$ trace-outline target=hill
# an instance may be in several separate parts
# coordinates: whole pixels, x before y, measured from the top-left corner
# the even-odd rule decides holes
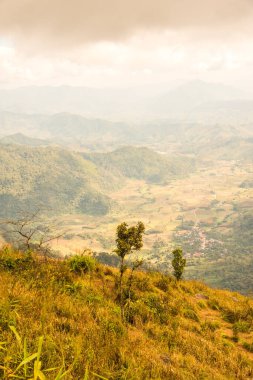
[[[52,143],[51,142],[46,140],[29,137],[21,133],[14,133],[16,134],[8,135],[0,139],[0,144],[8,145],[13,144],[29,146],[35,147],[52,145]]]
[[[127,124],[119,122],[111,122],[107,120],[91,118],[86,118],[80,115],[68,113],[59,113],[50,115],[36,114],[23,114],[7,112],[0,112],[0,123],[2,132],[5,137],[12,134],[23,134],[31,138],[49,140],[48,145],[52,144],[80,148],[85,147],[93,150],[96,148],[102,148],[107,145],[112,146],[116,142],[119,144],[130,140],[131,134],[130,128]],[[20,139],[14,139],[13,143],[19,143]],[[30,145],[29,140],[27,145]]]
[[[0,329],[1,339],[0,362],[0,375],[4,380],[15,376],[24,379],[31,379],[38,367],[48,380],[59,378],[71,380],[82,379],[127,379],[152,380],[185,379],[250,379],[253,373],[252,346],[253,301],[236,293],[211,289],[199,282],[191,281],[176,282],[171,276],[154,273],[135,272],[132,284],[131,296],[126,304],[124,324],[121,318],[117,294],[118,270],[99,264],[89,257],[83,259],[88,266],[82,273],[78,272],[78,259],[74,267],[69,260],[45,260],[15,252],[9,246],[0,250]]]
[[[53,210],[56,214],[61,213],[72,212],[78,209],[85,212],[94,214],[107,212],[109,205],[108,197],[101,193],[101,177],[95,165],[89,161],[84,160],[79,154],[55,148],[33,148],[21,146],[9,145],[0,145],[0,162],[1,166],[0,183],[0,194],[1,216],[11,215],[17,210],[27,210],[42,207],[49,210]]]
[[[100,152],[111,151],[123,146],[146,146],[157,151],[176,154],[189,153],[197,156],[198,160],[206,159],[208,154],[213,161],[222,158],[229,159],[235,155],[234,159],[243,160],[248,157],[252,156],[253,132],[252,121],[243,119],[225,122],[214,120],[210,117],[205,120],[200,118],[197,122],[171,120],[168,115],[165,119],[156,119],[143,123],[134,123],[112,122],[104,119],[86,118],[80,115],[66,113],[61,113],[49,115],[34,114],[30,115],[5,112],[0,112],[0,121],[2,140],[11,143],[36,146],[45,145],[49,146],[54,145],[81,151]],[[21,134],[26,136],[21,138]],[[233,114],[232,110],[229,115]]]
[[[169,158],[146,148],[136,148],[126,147],[111,153],[89,155],[51,147],[31,147],[15,145],[0,145],[0,164],[2,169],[0,175],[0,216],[12,215],[17,209],[28,210],[43,206],[43,209],[54,210],[54,214],[75,213],[82,213],[90,215],[104,215],[108,213],[113,203],[110,199],[110,191],[123,187],[126,177],[139,178],[155,182],[165,181],[193,170],[194,164],[189,161],[186,166],[183,158]]]
[[[187,162],[184,157],[179,156],[169,157],[166,155],[161,155],[150,149],[145,147],[135,147],[130,146],[120,148],[112,152],[106,153],[97,153],[83,156],[89,159],[97,165],[111,172],[115,173],[115,175],[120,174],[129,178],[142,179],[151,182],[158,183],[177,177],[190,171],[194,170],[195,160],[188,158]]]

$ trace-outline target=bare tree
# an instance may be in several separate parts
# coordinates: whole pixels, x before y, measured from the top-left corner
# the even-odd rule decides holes
[[[41,214],[41,210],[38,210],[34,212],[20,212],[15,219],[4,220],[0,222],[0,224],[2,227],[2,233],[4,238],[18,248],[24,250],[28,250],[32,249],[41,252],[45,253],[49,252],[50,248],[50,242],[59,238],[63,236],[67,232],[59,232],[59,228],[52,222],[46,222],[42,219]]]

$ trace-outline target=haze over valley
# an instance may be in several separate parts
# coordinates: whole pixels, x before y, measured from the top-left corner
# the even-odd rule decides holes
[[[119,90],[93,89],[74,87],[30,87],[2,91],[0,103],[0,121],[1,125],[0,156],[1,165],[0,212],[2,218],[14,218],[23,210],[42,209],[45,217],[56,221],[60,231],[66,231],[65,235],[53,244],[53,249],[61,255],[72,254],[79,250],[92,247],[98,257],[109,262],[113,248],[115,227],[123,220],[133,223],[140,219],[144,221],[147,229],[143,254],[146,265],[164,271],[170,270],[170,253],[173,246],[182,246],[188,261],[186,276],[202,279],[211,285],[249,292],[253,284],[251,273],[253,266],[252,250],[253,170],[253,119],[251,94],[226,86],[200,81],[192,81],[168,90],[157,88],[152,97],[152,86],[146,86],[146,97],[133,88]],[[243,270],[243,275],[238,269],[239,265]]]

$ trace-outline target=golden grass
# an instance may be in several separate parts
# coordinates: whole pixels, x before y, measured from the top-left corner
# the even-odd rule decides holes
[[[70,380],[105,379],[153,380],[166,379],[249,379],[253,377],[253,368],[252,355],[243,346],[243,342],[253,342],[253,301],[235,293],[210,289],[202,283],[191,281],[176,282],[173,278],[156,273],[137,272],[134,278],[131,299],[126,300],[126,321],[121,320],[119,304],[116,299],[118,270],[97,264],[94,271],[81,275],[72,272],[67,260],[45,260],[28,256],[25,260],[22,254],[6,247],[0,253],[0,379],[19,379],[66,379]],[[233,325],[243,322],[247,324],[247,332],[238,332],[238,339],[234,339]]]

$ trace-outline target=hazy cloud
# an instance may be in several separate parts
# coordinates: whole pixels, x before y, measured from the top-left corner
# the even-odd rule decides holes
[[[229,36],[230,33],[249,33],[252,29],[253,4],[252,0],[0,0],[0,34],[10,35],[14,38],[22,38],[26,40],[26,44],[33,43],[50,45],[63,47],[103,40],[119,40],[132,35],[138,31],[154,29],[183,30],[199,30],[200,28],[204,31],[214,33],[221,31]]]
[[[14,86],[34,84],[48,84],[53,85],[64,84],[98,86],[123,86],[151,83],[162,83],[177,80],[185,80],[198,79],[253,85],[252,63],[253,59],[253,0],[36,0],[0,0],[0,86]]]

